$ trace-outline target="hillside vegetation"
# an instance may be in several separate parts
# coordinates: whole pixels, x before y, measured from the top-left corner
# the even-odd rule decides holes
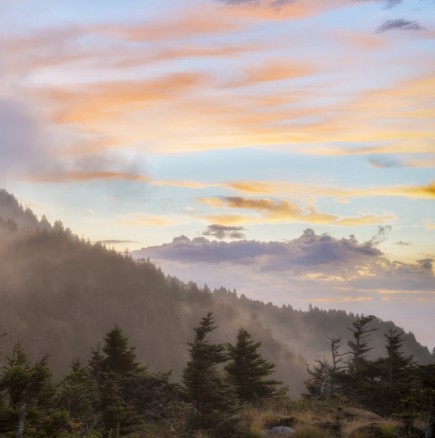
[[[12,434],[15,426],[27,418],[28,437],[58,436],[58,430],[70,437],[124,436],[139,431],[137,436],[191,436],[192,432],[225,437],[216,433],[215,424],[228,426],[233,436],[257,437],[273,423],[280,424],[284,416],[294,416],[297,404],[286,397],[297,399],[302,392],[310,402],[326,402],[336,417],[339,405],[364,407],[384,415],[406,412],[408,422],[423,421],[427,402],[422,400],[420,389],[410,399],[404,389],[412,387],[420,388],[424,377],[432,386],[434,359],[426,347],[420,345],[411,333],[405,334],[393,323],[368,316],[370,341],[358,356],[355,344],[361,346],[355,338],[355,329],[365,317],[340,311],[325,311],[312,307],[307,311],[255,301],[223,288],[211,291],[192,282],[187,284],[166,275],[149,260],[134,261],[129,256],[79,238],[58,221],[51,225],[45,218],[39,219],[29,210],[23,209],[14,197],[5,191],[0,191],[0,327],[3,371],[0,427]],[[216,346],[216,374],[211,374],[215,392],[226,396],[212,402],[210,424],[195,424],[191,412],[201,412],[189,388],[186,370],[193,359],[193,333],[198,334],[198,325],[207,314],[212,315],[217,327],[207,332],[207,342]],[[263,393],[264,400],[248,400],[236,390],[237,384],[227,377],[231,370],[228,359],[243,332],[246,339],[251,339],[265,361],[263,369],[277,391]],[[388,385],[382,387],[385,372],[389,341],[396,335],[404,373],[415,380],[402,380],[398,393],[391,393]],[[129,362],[126,369],[118,370],[112,362],[107,340],[116,330]],[[325,427],[301,419],[293,419],[291,424],[306,428],[306,436],[327,436]],[[261,420],[269,408],[280,412],[273,421]],[[20,377],[26,382],[16,392],[14,385]],[[20,405],[21,394],[29,396],[31,401]],[[388,405],[381,400],[396,399],[397,404]],[[106,374],[115,373],[115,387]],[[85,413],[72,412],[78,405]],[[335,355],[331,358],[331,346],[336,346]],[[36,386],[27,386],[34,377]],[[202,417],[207,418],[208,411],[204,408]],[[319,409],[310,405],[306,411]],[[45,406],[42,413],[38,410],[41,404]],[[73,391],[67,397],[62,391]],[[48,428],[44,433],[42,423]]]
[[[7,351],[19,340],[33,358],[49,354],[49,361],[56,374],[62,375],[73,358],[87,359],[89,350],[116,324],[122,327],[137,349],[138,360],[158,370],[173,370],[174,378],[179,378],[187,357],[187,342],[194,326],[207,310],[212,310],[220,324],[213,337],[220,342],[232,342],[239,328],[244,327],[261,343],[263,353],[277,364],[276,377],[289,386],[292,394],[297,396],[304,388],[301,382],[307,377],[306,363],[329,354],[329,342],[325,335],[341,337],[344,343],[349,339],[350,334],[348,329],[357,316],[343,311],[325,311],[315,308],[305,312],[286,306],[280,307],[252,300],[221,288],[212,292],[193,283],[186,284],[167,276],[148,260],[134,261],[98,243],[94,244],[78,238],[58,221],[51,225],[44,217],[40,220],[29,210],[23,209],[14,197],[5,191],[0,191],[0,302],[1,310],[0,331],[9,333],[2,340]],[[418,343],[412,334],[407,334],[404,346],[405,353],[414,355],[419,363],[429,363],[432,359],[429,351]],[[384,352],[384,333],[395,327],[394,323],[377,320],[378,330],[373,336],[374,356]]]

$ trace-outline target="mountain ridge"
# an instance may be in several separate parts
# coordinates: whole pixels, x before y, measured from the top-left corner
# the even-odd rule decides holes
[[[314,307],[309,311],[296,310],[289,306],[279,307],[246,298],[222,288],[211,291],[206,287],[200,288],[194,282],[186,283],[166,275],[149,260],[135,261],[98,243],[93,244],[76,236],[58,221],[51,226],[45,218],[38,220],[30,209],[25,210],[12,195],[3,190],[0,194],[0,268],[0,305],[3,310],[0,322],[0,331],[9,333],[1,340],[6,352],[17,341],[22,342],[31,355],[40,356],[50,352],[50,360],[57,373],[62,374],[73,359],[87,360],[102,336],[116,324],[121,326],[136,347],[139,359],[154,369],[174,371],[174,379],[179,379],[187,357],[187,342],[191,339],[193,329],[208,309],[214,312],[218,328],[214,336],[220,342],[233,342],[238,328],[244,326],[262,345],[262,353],[277,364],[276,376],[290,386],[293,395],[303,391],[303,382],[306,377],[306,362],[321,358],[328,353],[329,345],[325,335],[343,337],[342,346],[346,348],[346,330],[357,317],[342,311],[323,311]],[[406,336],[405,349],[422,364],[434,360],[427,348],[419,344],[409,332]],[[373,337],[374,355],[383,353],[383,334],[395,323],[376,320],[379,329]]]

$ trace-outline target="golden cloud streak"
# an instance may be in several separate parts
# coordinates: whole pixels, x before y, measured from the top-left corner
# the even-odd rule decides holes
[[[131,227],[156,226],[159,227],[164,227],[170,225],[171,221],[164,219],[160,216],[155,216],[143,214],[134,214],[120,218],[116,220],[116,224],[120,226]]]
[[[265,0],[248,5],[220,6],[215,3],[147,23],[131,25],[94,25],[20,38],[8,52],[5,63],[15,77],[14,68],[24,71],[84,60],[96,79],[94,84],[68,86],[68,90],[27,90],[43,109],[53,111],[53,122],[71,124],[80,131],[104,134],[113,147],[134,147],[163,153],[255,146],[280,149],[297,154],[333,156],[377,154],[432,153],[435,139],[434,118],[435,81],[433,73],[415,79],[398,82],[388,89],[366,91],[355,97],[336,96],[321,82],[304,86],[294,86],[292,79],[308,75],[327,73],[331,66],[308,67],[306,58],[293,59],[286,63],[275,54],[264,53],[265,44],[252,48],[242,45],[219,47],[196,45],[181,47],[179,39],[211,34],[225,35],[263,21],[286,20],[305,17],[349,4],[347,0],[308,0],[284,3],[278,8],[273,1]],[[235,61],[227,71],[240,71],[241,78],[197,72],[175,73],[161,78],[104,82],[98,81],[100,72],[109,67],[125,69],[154,62],[221,55],[227,61],[233,57]],[[351,45],[371,49],[381,49],[387,40],[385,36],[356,33],[334,34]],[[82,50],[76,42],[84,36],[116,39],[116,50],[106,45]],[[265,67],[247,66],[244,71],[237,62],[238,54],[252,50],[261,56]],[[241,86],[256,86],[257,96],[238,93],[227,85],[232,83]],[[368,142],[368,148],[331,146],[332,143],[358,143]],[[278,79],[286,84],[278,90],[272,86]],[[65,70],[72,75],[73,84],[77,84],[77,72]],[[7,47],[8,40],[2,40],[0,49]],[[156,41],[162,44],[159,48],[148,43]],[[346,64],[334,66],[335,69],[349,66],[346,58]],[[415,166],[428,166],[416,161]],[[54,71],[54,77],[64,71]]]
[[[204,183],[196,181],[190,181],[168,180],[154,180],[149,183],[155,186],[161,186],[181,188],[192,189],[194,190],[205,189],[213,187],[222,187],[223,185],[219,183]]]
[[[243,223],[281,222],[293,222],[317,224],[324,224],[342,226],[357,226],[364,225],[388,223],[398,219],[392,215],[377,216],[375,215],[366,215],[354,217],[341,217],[330,214],[320,213],[313,207],[303,208],[296,204],[291,203],[287,201],[273,201],[266,199],[257,199],[237,197],[226,197],[224,198],[203,198],[199,199],[200,202],[211,207],[220,208],[240,209],[250,211],[259,214],[259,217],[235,215],[227,215],[209,216],[208,219],[212,219],[217,222],[223,225],[231,225]]]
[[[339,199],[356,198],[385,197],[398,197],[418,199],[431,199],[435,198],[435,181],[425,185],[414,186],[408,185],[403,185],[382,187],[372,186],[364,189],[356,188],[347,188],[320,186],[303,185],[298,183],[274,181],[237,181],[224,184],[231,189],[240,192],[261,195],[272,195],[277,196],[281,195],[297,197],[297,198],[309,196],[318,197],[334,197]]]
[[[128,114],[135,110],[142,109],[151,103],[173,99],[177,95],[204,83],[206,75],[193,73],[189,74],[179,73],[157,79],[140,81],[125,81],[106,83],[85,87],[72,92],[68,92],[60,90],[51,90],[44,93],[45,97],[64,107],[56,114],[55,121],[63,123],[86,123]]]
[[[237,80],[230,84],[230,86],[254,86],[259,83],[266,82],[270,82],[293,79],[303,77],[313,73],[314,69],[311,67],[302,65],[299,63],[291,63],[273,62],[266,65],[262,65],[262,66],[244,70],[244,78]]]
[[[333,303],[354,302],[361,302],[372,301],[374,297],[368,296],[360,296],[356,297],[348,296],[338,296],[334,297],[328,297],[310,298],[309,302],[318,303]]]
[[[144,175],[123,172],[105,171],[71,171],[73,172],[65,171],[67,172],[52,173],[38,174],[25,177],[26,180],[39,183],[54,183],[77,182],[82,182],[98,180],[110,180],[129,181],[133,181],[149,183],[149,178]]]
[[[413,295],[417,295],[426,294],[427,292],[428,291],[420,290],[403,290],[383,289],[382,289],[375,291],[381,295],[409,295],[407,294]]]

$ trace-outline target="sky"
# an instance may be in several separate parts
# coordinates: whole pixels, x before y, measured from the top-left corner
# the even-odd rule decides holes
[[[432,348],[435,344],[435,283],[433,262],[435,250],[435,0],[140,0],[110,1],[0,0],[0,186],[13,193],[21,203],[52,221],[60,219],[78,235],[120,250],[128,249],[136,257],[149,257],[168,273],[214,287],[222,285],[256,299],[307,309],[309,303],[322,308],[338,308],[392,319]]]

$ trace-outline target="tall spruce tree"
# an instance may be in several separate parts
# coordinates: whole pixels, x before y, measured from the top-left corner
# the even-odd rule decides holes
[[[31,436],[37,429],[42,436],[46,433],[56,435],[55,429],[62,426],[62,412],[55,412],[53,401],[55,390],[52,381],[52,375],[47,363],[47,357],[35,363],[31,362],[20,343],[14,346],[13,352],[3,370],[0,381],[0,390],[5,394],[6,410],[3,420],[3,428],[10,431],[15,430],[15,438],[21,438],[26,435]]]
[[[225,370],[228,374],[230,380],[235,386],[240,401],[253,403],[265,400],[277,394],[278,388],[282,382],[267,378],[274,372],[275,365],[262,357],[258,350],[262,346],[260,342],[255,343],[246,329],[242,328],[238,331],[236,345],[227,344],[230,362],[225,366]]]
[[[101,417],[102,427],[105,432],[113,435],[133,432],[140,429],[142,422],[140,414],[135,408],[135,402],[131,395],[131,388],[135,386],[141,376],[145,373],[145,369],[137,362],[133,347],[129,345],[128,339],[119,327],[115,326],[104,338],[104,344],[102,350],[98,349],[93,351],[92,357],[89,363],[91,373],[98,385],[99,401],[99,410]]]
[[[224,344],[211,344],[206,337],[215,329],[213,315],[210,311],[202,319],[200,325],[194,329],[195,335],[193,342],[188,343],[189,347],[190,358],[183,372],[183,382],[193,409],[190,424],[191,429],[201,429],[213,431],[230,415],[237,411],[237,398],[233,387],[224,379],[222,374],[218,369],[218,365],[223,364],[227,359],[226,349]]]
[[[168,408],[171,402],[180,398],[180,391],[178,386],[169,382],[170,373],[150,373],[148,369],[137,362],[134,347],[129,345],[129,341],[120,328],[116,326],[104,338],[103,347],[93,351],[89,366],[91,375],[97,384],[98,390],[98,411],[101,418],[101,429],[112,436],[122,435],[140,430],[145,422],[155,423],[163,420],[170,415]]]
[[[349,350],[349,357],[348,366],[350,375],[357,379],[364,370],[364,368],[367,363],[367,354],[372,348],[369,344],[370,333],[378,329],[372,328],[367,327],[369,323],[373,321],[376,317],[372,315],[367,316],[362,316],[352,323],[352,327],[348,328],[352,333],[352,337],[353,339],[348,342]]]
[[[82,366],[79,360],[74,360],[71,365],[71,370],[60,383],[56,399],[57,405],[59,409],[63,409],[67,413],[69,426],[72,431],[80,436],[84,436],[100,424],[100,416],[98,410],[98,387],[96,382],[92,377],[89,369]]]
[[[348,342],[349,350],[348,354],[349,356],[347,363],[348,369],[348,374],[343,376],[340,383],[344,392],[349,399],[362,405],[366,405],[371,397],[372,391],[372,380],[371,375],[373,372],[372,364],[368,357],[368,353],[373,349],[370,343],[370,334],[378,328],[369,327],[369,324],[377,318],[372,315],[367,316],[362,316],[352,323],[352,327],[347,329],[352,332],[352,339]]]

